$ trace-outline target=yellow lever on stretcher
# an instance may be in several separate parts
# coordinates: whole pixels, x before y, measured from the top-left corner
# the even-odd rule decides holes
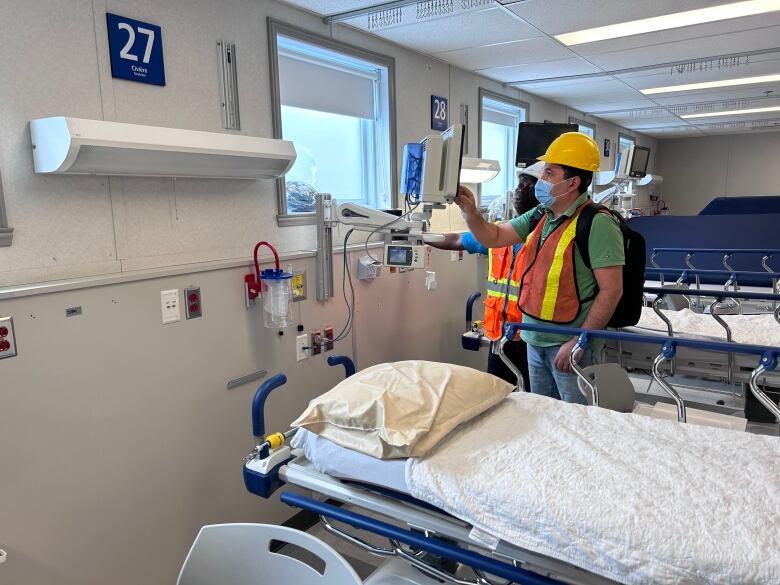
[[[285,441],[285,437],[283,433],[278,432],[267,436],[266,441],[271,449],[275,449],[281,446]]]

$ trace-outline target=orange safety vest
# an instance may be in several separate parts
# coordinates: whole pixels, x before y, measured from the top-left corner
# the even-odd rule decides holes
[[[489,263],[487,283],[487,297],[485,301],[484,322],[484,334],[494,342],[503,336],[503,327],[505,323],[521,321],[522,315],[517,304],[520,290],[520,281],[525,257],[524,246],[515,254],[512,245],[500,248],[493,248],[489,250]]]
[[[540,245],[540,239],[548,215],[544,216],[526,241],[526,268],[521,278],[519,306],[522,313],[540,321],[564,325],[572,323],[580,314],[581,302],[577,286],[574,259],[575,240],[577,225],[581,210],[591,201],[587,201],[570,217],[554,228],[554,229]]]

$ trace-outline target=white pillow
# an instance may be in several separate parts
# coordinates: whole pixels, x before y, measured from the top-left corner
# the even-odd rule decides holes
[[[296,427],[302,427],[344,447],[381,459],[401,458],[424,455],[458,425],[471,419],[504,399],[514,387],[500,378],[464,366],[416,360],[381,364],[365,369],[344,380],[331,390],[311,402],[305,412],[292,424]]]

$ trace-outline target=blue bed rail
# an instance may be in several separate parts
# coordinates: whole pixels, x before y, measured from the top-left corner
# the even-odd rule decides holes
[[[284,491],[279,498],[285,504],[315,513],[319,515],[387,538],[423,550],[438,556],[454,560],[460,563],[521,585],[564,585],[560,581],[543,576],[515,566],[451,544],[427,537],[357,513],[327,504],[299,494]]]
[[[688,253],[693,254],[705,254],[734,255],[742,253],[751,254],[761,254],[771,257],[775,255],[780,255],[780,249],[768,248],[708,248],[686,247],[653,247],[651,254],[659,254],[663,252]]]
[[[252,433],[255,438],[255,449],[246,457],[243,472],[245,486],[248,491],[264,498],[268,498],[284,483],[279,476],[279,469],[292,458],[290,457],[279,459],[272,469],[258,469],[249,464],[255,460],[266,460],[274,453],[277,458],[279,451],[269,452],[269,442],[266,438],[265,405],[268,396],[275,390],[287,384],[287,377],[280,373],[266,380],[257,390],[252,400]],[[349,377],[355,373],[355,367],[353,361],[347,356],[340,355],[328,357],[327,362],[330,366],[343,366],[345,371],[345,377]],[[294,435],[297,429],[290,429],[284,433],[284,437],[280,445]]]
[[[780,301],[780,294],[764,293],[745,291],[729,291],[713,289],[682,289],[655,287],[644,287],[643,292],[651,294],[655,294],[663,297],[667,295],[683,294],[703,296],[724,300],[730,298],[746,300],[775,301]]]
[[[664,353],[669,357],[673,357],[678,346],[702,350],[729,353],[729,352],[760,356],[759,365],[763,366],[765,370],[772,370],[776,368],[780,352],[780,347],[776,347],[682,338],[661,338],[657,336],[632,333],[619,331],[587,329],[563,326],[538,324],[518,323],[509,323],[504,328],[505,337],[511,339],[520,331],[527,331],[566,335],[572,337],[579,336],[581,346],[585,346],[593,338],[661,345]]]
[[[711,284],[748,284],[752,286],[761,286],[774,287],[778,275],[769,272],[739,271],[661,267],[645,267],[645,278],[657,277],[663,281],[668,277],[688,283],[699,281]]]

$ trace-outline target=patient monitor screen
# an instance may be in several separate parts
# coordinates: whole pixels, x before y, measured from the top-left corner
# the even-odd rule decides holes
[[[407,246],[400,246],[388,245],[385,262],[386,265],[405,266],[412,266],[412,248]]]
[[[646,175],[650,152],[649,148],[638,146],[634,147],[633,157],[631,161],[631,166],[628,173],[630,177],[635,177],[640,178]]]

